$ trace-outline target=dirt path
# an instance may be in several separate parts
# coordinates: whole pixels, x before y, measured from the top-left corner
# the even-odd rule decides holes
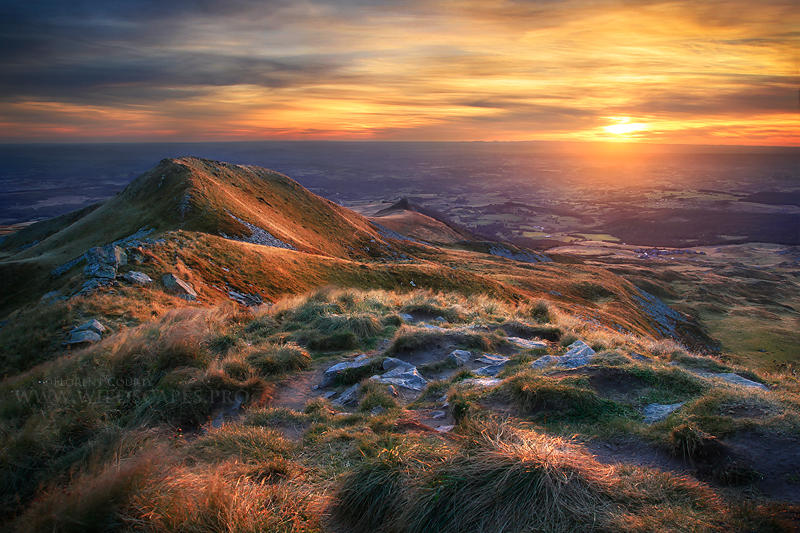
[[[330,366],[331,363],[316,368],[295,374],[283,381],[277,384],[275,393],[269,405],[272,407],[283,407],[295,410],[302,411],[305,407],[308,401],[321,397],[326,390],[313,388],[321,382],[324,371],[324,367]]]

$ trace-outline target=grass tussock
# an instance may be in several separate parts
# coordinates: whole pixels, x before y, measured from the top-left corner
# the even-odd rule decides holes
[[[267,345],[254,348],[246,357],[246,361],[263,375],[274,375],[288,372],[308,369],[311,365],[311,357],[307,351],[294,343],[288,343],[281,345]]]
[[[625,470],[601,464],[578,447],[563,439],[491,424],[474,427],[459,445],[439,452],[439,459],[433,461],[417,448],[402,442],[383,449],[374,457],[368,457],[350,474],[346,476],[336,497],[334,517],[353,532],[384,532],[537,531],[560,532],[605,529],[632,516],[643,517],[646,522],[675,530],[687,524],[697,526],[695,509],[702,509],[706,516],[721,514],[712,496],[700,486],[672,476],[643,469]]]

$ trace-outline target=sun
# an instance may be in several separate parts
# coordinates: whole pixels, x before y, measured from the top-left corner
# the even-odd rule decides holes
[[[640,122],[631,122],[630,117],[607,117],[617,123],[602,127],[604,131],[616,135],[625,135],[649,129],[648,125]]]

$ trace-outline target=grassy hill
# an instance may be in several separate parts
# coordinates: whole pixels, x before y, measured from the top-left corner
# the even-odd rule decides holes
[[[792,473],[800,467],[800,385],[794,375],[735,366],[697,324],[617,274],[574,258],[540,262],[536,253],[499,243],[408,238],[432,227],[406,216],[403,227],[378,224],[313,194],[285,176],[267,170],[193,158],[165,160],[104,204],[28,227],[7,238],[0,246],[4,321],[0,333],[0,517],[17,531],[576,531],[787,531],[795,527],[800,493]],[[104,282],[92,284],[89,248],[117,242],[126,255]],[[94,318],[105,326],[101,340],[69,350],[63,344],[74,327]],[[175,275],[194,293],[187,300],[162,278]],[[132,270],[153,281],[129,282]]]

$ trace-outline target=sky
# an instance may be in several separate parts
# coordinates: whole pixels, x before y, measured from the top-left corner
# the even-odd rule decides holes
[[[800,13],[795,0],[665,1],[548,0],[426,0],[422,1],[366,0],[142,0],[0,1],[0,141],[188,141],[286,139],[489,141],[549,140],[761,145],[800,145]]]

